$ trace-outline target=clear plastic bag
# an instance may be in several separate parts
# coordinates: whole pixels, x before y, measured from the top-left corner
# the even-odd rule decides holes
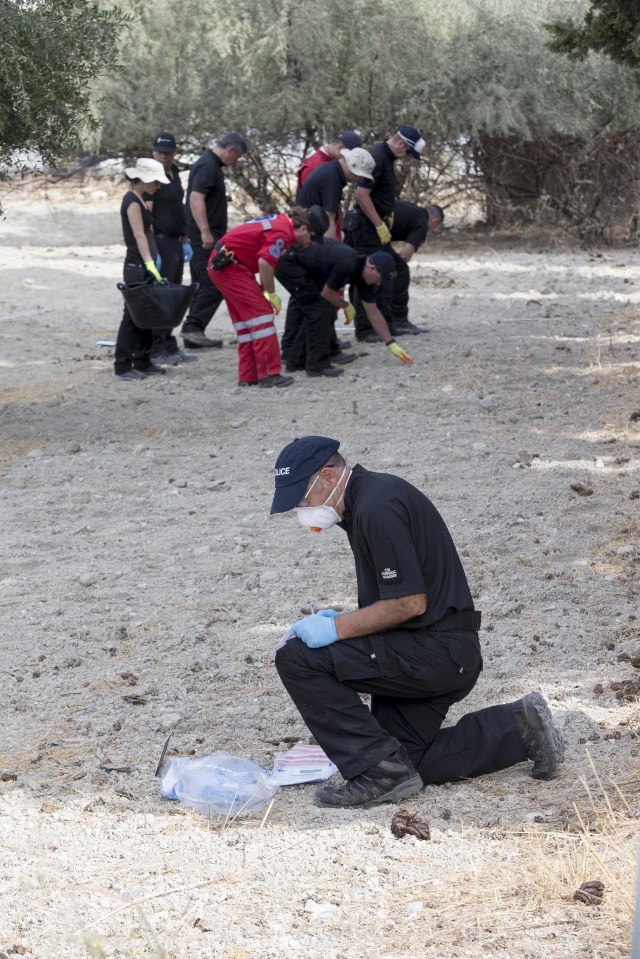
[[[170,760],[166,765],[161,778],[161,794],[167,798],[176,798],[184,805],[204,814],[214,813],[219,815],[244,816],[258,811],[268,803],[278,788],[278,784],[270,779],[266,771],[250,761],[219,752],[197,759],[178,758]]]

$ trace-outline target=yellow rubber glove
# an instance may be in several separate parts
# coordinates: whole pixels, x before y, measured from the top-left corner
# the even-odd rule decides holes
[[[151,260],[149,261],[145,261],[144,265],[146,269],[158,282],[162,282],[162,277],[156,267],[154,262]]]
[[[282,306],[280,297],[276,292],[270,293],[267,291],[263,291],[264,297],[270,302],[273,307],[276,317],[280,311]]]
[[[393,229],[394,218],[394,214],[392,211],[392,213],[387,216],[386,216],[384,221],[390,231]]]
[[[380,226],[376,227],[376,231],[381,245],[388,245],[391,241],[391,235],[389,230],[384,221]]]
[[[348,325],[354,320],[356,313],[355,307],[350,302],[343,310],[345,317],[345,324]]]
[[[392,339],[388,343],[384,344],[389,348],[393,355],[397,357],[406,365],[412,365],[414,361],[410,354],[400,346],[398,345],[396,341]]]

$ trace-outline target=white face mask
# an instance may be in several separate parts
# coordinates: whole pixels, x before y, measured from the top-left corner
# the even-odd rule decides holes
[[[326,505],[344,476],[348,468],[345,466],[336,485],[322,505],[317,507],[297,507],[296,512],[298,520],[301,526],[309,528],[313,532],[319,532],[330,528],[340,521],[340,516],[335,508]],[[336,508],[341,503],[346,491],[346,484],[336,504]],[[319,478],[319,473],[306,494],[305,498],[308,496]]]

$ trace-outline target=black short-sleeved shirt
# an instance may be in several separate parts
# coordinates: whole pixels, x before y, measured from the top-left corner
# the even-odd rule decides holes
[[[374,181],[371,186],[368,181],[358,185],[358,190],[363,189],[368,190],[376,210],[381,218],[390,215],[394,209],[396,181],[394,167],[395,158],[388,146],[386,141],[373,146],[369,151],[376,161],[372,176]],[[357,203],[355,209],[360,209]]]
[[[124,241],[126,246],[128,260],[143,263],[127,213],[129,206],[133,203],[137,204],[141,211],[145,233],[150,241],[150,249],[153,254],[156,246],[152,241],[151,227],[152,223],[152,216],[146,205],[134,192],[130,190],[125,195],[122,201],[120,210]]]
[[[364,302],[375,302],[376,288],[365,283],[362,274],[368,256],[356,252],[340,241],[325,237],[320,245],[315,243],[306,248],[292,247],[288,255],[294,257],[299,266],[303,268],[321,291],[325,284],[333,291],[343,290],[348,284],[355,286]]]
[[[187,233],[192,243],[200,244],[200,230],[194,218],[190,208],[190,198],[193,191],[204,194],[207,219],[211,231],[216,241],[228,230],[226,186],[222,169],[224,165],[218,156],[210,149],[196,161],[191,169],[188,182],[186,204],[186,217]]]
[[[321,206],[325,211],[337,214],[341,203],[343,191],[347,181],[338,159],[328,163],[323,163],[310,174],[299,192],[296,203],[301,206],[306,208],[316,205]]]
[[[155,193],[150,195],[144,194],[144,198],[150,200],[153,206],[152,213],[155,232],[171,236],[181,236],[186,234],[186,220],[184,204],[184,189],[181,182],[177,165],[172,164],[172,178],[168,184],[163,184]]]
[[[453,612],[473,609],[473,602],[464,571],[448,529],[436,508],[424,494],[405,480],[389,474],[371,472],[356,464],[346,488],[344,517],[340,525],[347,533],[354,556],[357,576],[359,607],[367,606],[379,600],[391,599],[425,592],[429,601],[425,613],[402,624],[402,629],[421,629],[434,624]]]
[[[391,232],[392,240],[410,243],[416,250],[425,242],[428,230],[428,211],[424,208],[403,200],[396,199],[394,206],[394,217]]]

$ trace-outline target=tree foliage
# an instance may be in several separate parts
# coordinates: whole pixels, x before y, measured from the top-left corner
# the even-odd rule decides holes
[[[117,8],[107,9],[90,0],[0,0],[0,162],[7,163],[16,151],[36,151],[48,163],[78,147],[83,129],[97,125],[89,107],[91,82],[102,71],[114,67],[118,34],[127,19]]]
[[[629,71],[598,53],[583,61],[560,57],[548,49],[547,20],[587,11],[587,0],[472,0],[349,0],[227,0],[222,4],[203,4],[195,0],[130,0],[127,8],[133,19],[120,44],[120,68],[111,70],[94,85],[94,101],[104,126],[84,142],[89,151],[128,156],[149,154],[154,133],[166,128],[175,134],[185,155],[196,154],[215,137],[233,128],[246,135],[251,145],[248,157],[230,173],[257,207],[282,208],[293,200],[296,167],[304,154],[344,129],[358,129],[366,143],[376,142],[404,122],[419,127],[430,148],[424,162],[397,165],[404,194],[418,200],[436,196],[446,203],[469,189],[483,197],[490,220],[530,214],[537,207],[567,218],[585,217],[600,230],[606,204],[598,204],[598,216],[587,214],[587,203],[569,203],[571,191],[582,190],[584,196],[608,189],[604,179],[591,182],[584,164],[573,162],[581,155],[598,157],[595,167],[620,184],[633,137],[640,128],[640,105]]]
[[[554,52],[566,54],[575,59],[584,60],[590,51],[597,51],[605,54],[617,63],[630,67],[640,85],[640,8],[637,3],[629,0],[592,0],[581,24],[569,19],[556,19],[545,27],[553,37],[548,46]]]

